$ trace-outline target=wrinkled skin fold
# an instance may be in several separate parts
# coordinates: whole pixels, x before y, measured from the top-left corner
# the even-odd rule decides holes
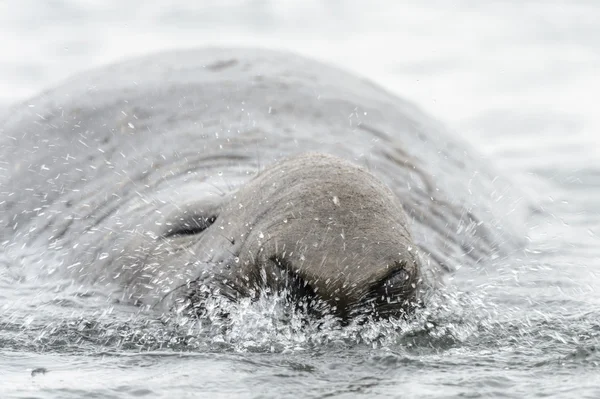
[[[197,311],[206,295],[220,295],[233,301],[267,291],[287,292],[294,301],[324,303],[344,319],[368,312],[381,316],[407,314],[443,273],[503,256],[521,245],[519,231],[527,205],[497,173],[471,154],[470,150],[414,106],[363,80],[310,60],[284,53],[249,49],[206,49],[158,54],[85,73],[12,109],[3,119],[0,141],[0,240],[3,252],[16,260],[24,250],[41,254],[43,275],[57,272],[112,293],[115,299],[168,310],[185,302]]]

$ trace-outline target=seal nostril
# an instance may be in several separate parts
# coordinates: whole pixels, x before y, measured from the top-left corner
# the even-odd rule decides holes
[[[412,311],[416,306],[416,277],[409,272],[406,261],[395,263],[393,270],[388,274],[371,286],[368,292],[359,302],[353,311],[354,314],[366,313],[370,314],[377,318],[397,317],[399,316],[404,317]]]
[[[274,266],[277,273],[281,278],[276,281],[267,281],[270,287],[275,289],[279,292],[285,294],[289,301],[293,305],[304,314],[320,318],[326,315],[333,315],[338,317],[343,321],[347,319],[346,304],[339,301],[339,298],[328,298],[321,295],[311,282],[302,276],[296,271],[288,260],[274,256],[268,259],[270,264]]]
[[[286,260],[274,256],[268,259],[269,261],[276,266],[277,270],[282,273],[282,278],[276,283],[278,291],[285,291],[291,300],[297,303],[304,303],[309,307],[314,303],[319,302],[319,297],[316,292],[310,284],[296,272],[293,269],[292,265]]]
[[[410,278],[409,274],[403,269],[400,269],[387,278],[381,285],[381,286],[386,292],[392,290],[401,288],[405,286]]]

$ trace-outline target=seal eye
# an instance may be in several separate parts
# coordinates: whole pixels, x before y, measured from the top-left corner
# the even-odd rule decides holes
[[[210,216],[206,217],[198,215],[194,215],[186,218],[181,218],[176,225],[167,231],[164,235],[164,237],[168,237],[189,236],[198,234],[202,232],[212,225],[216,220],[217,216]]]

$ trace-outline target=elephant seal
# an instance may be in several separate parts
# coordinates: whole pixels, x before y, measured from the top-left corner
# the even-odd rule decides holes
[[[497,257],[519,244],[517,227],[507,215],[517,207],[509,184],[468,154],[469,150],[414,106],[359,78],[293,54],[255,49],[206,49],[165,53],[113,65],[74,78],[59,87],[12,109],[2,125],[0,183],[2,192],[0,230],[3,252],[16,256],[20,247],[32,249],[55,260],[60,271],[114,292],[116,298],[150,306],[183,303],[197,310],[207,296],[220,295],[233,300],[260,292],[286,290],[296,301],[325,303],[344,319],[366,313],[385,316],[409,313],[437,272]]]

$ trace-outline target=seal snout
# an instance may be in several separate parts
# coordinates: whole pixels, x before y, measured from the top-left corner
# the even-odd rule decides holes
[[[383,315],[399,314],[408,311],[414,298],[419,277],[419,268],[404,212],[396,196],[381,182],[365,170],[351,163],[332,156],[319,154],[304,154],[272,165],[234,194],[231,203],[225,206],[219,216],[221,222],[219,234],[231,237],[244,234],[239,247],[240,268],[236,272],[240,281],[271,291],[285,291],[292,300],[303,303],[326,303],[344,318],[367,312]]]
[[[406,268],[404,263],[398,262],[390,268],[390,272],[376,279],[370,283],[352,283],[350,278],[342,279],[333,276],[323,282],[305,275],[302,270],[294,269],[290,263],[273,258],[271,264],[276,266],[281,273],[271,272],[274,279],[262,283],[279,292],[284,292],[292,302],[311,313],[317,313],[332,312],[344,319],[354,318],[365,315],[370,315],[377,318],[394,316],[401,317],[411,312],[416,306],[416,300],[417,283],[413,270]]]

